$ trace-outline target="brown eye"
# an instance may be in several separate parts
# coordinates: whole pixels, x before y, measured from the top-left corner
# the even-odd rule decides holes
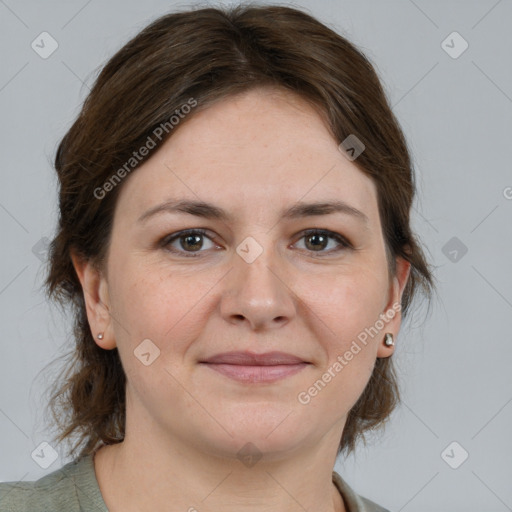
[[[201,253],[216,246],[211,238],[207,235],[207,231],[202,229],[191,229],[175,233],[164,238],[160,243],[162,247],[172,253],[181,255],[187,257],[196,257],[201,255]],[[339,234],[334,232],[325,230],[312,229],[302,233],[300,240],[305,240],[305,250],[310,253],[315,253],[320,256],[332,254],[347,249],[351,249],[352,245],[345,238]],[[208,241],[211,245],[205,247],[205,241]]]
[[[187,230],[176,233],[163,239],[160,245],[173,253],[177,253],[189,257],[195,257],[197,252],[199,255],[204,247],[205,239],[211,243],[211,247],[206,247],[206,249],[212,248],[214,245],[212,240],[206,234],[206,230],[200,229],[194,229],[192,230]]]
[[[329,241],[329,237],[323,234],[319,233],[315,233],[310,235],[305,236],[306,244],[305,244],[308,249],[315,251],[325,249],[327,246]]]
[[[202,239],[202,235],[185,235],[178,238],[180,242],[181,247],[186,250],[189,249],[193,251],[197,251],[201,248],[203,244]]]
[[[316,230],[309,230],[303,233],[301,239],[305,239],[305,247],[307,251],[312,252],[329,254],[335,252],[345,249],[351,248],[351,244],[343,237],[337,233],[324,230]],[[335,241],[334,247],[329,250],[324,250],[329,247],[331,240]]]

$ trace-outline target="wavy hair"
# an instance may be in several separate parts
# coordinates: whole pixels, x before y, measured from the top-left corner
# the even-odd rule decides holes
[[[277,87],[297,94],[310,103],[325,120],[335,140],[339,143],[353,133],[367,146],[354,164],[376,183],[380,219],[382,224],[391,276],[395,272],[394,259],[399,256],[411,263],[411,272],[402,297],[402,314],[404,318],[414,296],[421,289],[429,298],[433,288],[433,278],[419,243],[410,227],[410,213],[415,192],[414,174],[406,141],[372,65],[364,54],[345,38],[304,11],[282,6],[239,6],[219,8],[206,7],[166,14],[153,21],[124,45],[102,68],[76,119],[59,144],[54,161],[59,183],[59,217],[57,229],[49,250],[49,268],[45,283],[48,297],[69,310],[73,321],[74,340],[65,371],[54,384],[49,402],[49,409],[58,430],[57,442],[76,440],[69,453],[81,456],[92,453],[102,444],[118,443],[124,439],[126,378],[117,349],[103,350],[95,342],[88,323],[82,289],[70,257],[73,252],[102,269],[111,233],[114,210],[122,182],[100,200],[95,193],[145,142],[150,135],[193,96],[199,105],[176,128],[157,141],[158,147],[197,112],[227,97],[258,87]],[[392,359],[379,357],[364,391],[349,413],[337,453],[353,451],[358,437],[384,423],[401,399]]]

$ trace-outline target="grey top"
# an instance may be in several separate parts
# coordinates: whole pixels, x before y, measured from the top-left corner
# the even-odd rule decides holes
[[[0,483],[0,512],[108,512],[97,481],[94,466],[93,455],[87,455],[66,465],[34,482],[14,482]],[[347,512],[390,512],[373,502],[356,494],[342,478],[333,470],[333,480],[343,498]]]

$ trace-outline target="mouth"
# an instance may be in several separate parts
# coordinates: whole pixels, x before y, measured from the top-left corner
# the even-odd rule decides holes
[[[307,367],[310,363],[296,356],[280,352],[271,352],[263,354],[259,354],[248,352],[230,352],[216,355],[204,361],[200,361],[199,364],[206,367],[227,377],[245,383],[271,383],[296,374]]]

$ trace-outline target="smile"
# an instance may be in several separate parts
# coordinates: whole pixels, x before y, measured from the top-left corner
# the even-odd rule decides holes
[[[271,383],[296,374],[309,365],[305,362],[293,364],[263,365],[246,365],[219,363],[199,363],[223,375],[240,382],[249,383]]]

